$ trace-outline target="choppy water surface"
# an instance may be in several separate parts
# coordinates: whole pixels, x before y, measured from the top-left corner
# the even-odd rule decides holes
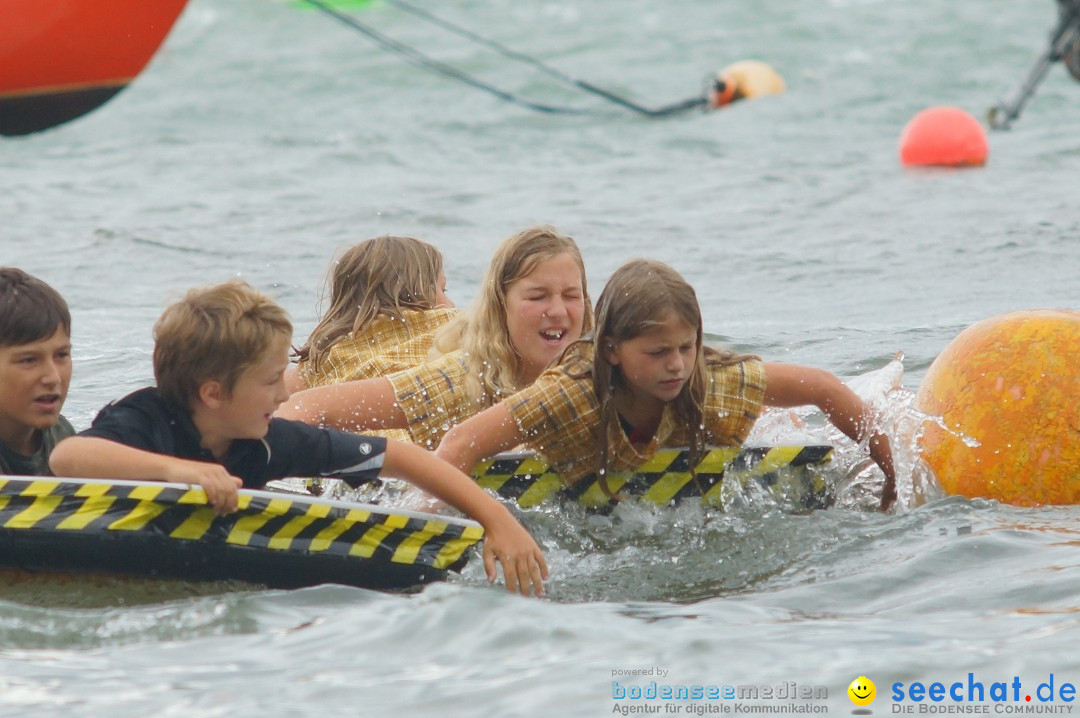
[[[849,714],[846,686],[860,674],[877,682],[876,714],[888,713],[893,682],[1020,681],[1028,692],[1055,675],[1055,687],[1080,680],[1075,644],[1080,580],[1075,508],[1022,509],[943,496],[913,462],[909,400],[930,362],[963,327],[1015,308],[1077,307],[1080,86],[1055,66],[1012,131],[991,133],[989,165],[969,171],[904,171],[896,160],[899,131],[920,108],[950,103],[979,115],[1023,76],[1054,21],[1054,3],[839,0],[792,2],[447,2],[423,6],[577,76],[653,106],[698,93],[704,75],[740,58],[763,58],[786,76],[787,94],[715,112],[652,122],[626,113],[595,117],[539,116],[418,70],[314,11],[266,0],[192,0],[161,51],[133,86],[92,115],[48,133],[0,142],[0,262],[24,267],[56,285],[73,305],[77,364],[67,415],[81,428],[105,402],[150,381],[151,322],[185,288],[239,275],[280,297],[303,336],[313,327],[328,259],[348,243],[387,232],[424,237],[445,251],[451,296],[467,305],[497,242],[526,225],[548,221],[579,239],[595,292],[621,261],[641,254],[670,262],[697,286],[711,339],[779,360],[827,367],[877,400],[897,437],[905,475],[901,509],[887,517],[872,511],[874,479],[856,447],[841,444],[830,477],[841,497],[837,508],[803,514],[759,498],[722,513],[623,506],[609,517],[545,510],[523,515],[549,553],[551,600],[530,602],[487,587],[476,561],[460,577],[409,596],[328,586],[285,592],[229,586],[4,580],[0,587],[0,714],[215,716],[358,715],[594,716],[613,713],[612,683],[826,688],[828,699],[800,703]],[[611,109],[393,9],[375,4],[355,17],[503,88],[542,102]],[[787,416],[761,423],[759,438],[835,438],[811,415],[800,429]],[[636,701],[685,716],[725,701]],[[903,351],[903,376],[889,361]]]

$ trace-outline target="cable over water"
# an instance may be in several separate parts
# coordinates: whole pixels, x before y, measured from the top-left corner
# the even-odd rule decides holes
[[[705,93],[656,108],[647,107],[586,81],[575,78],[532,57],[516,51],[401,0],[384,0],[389,4],[439,27],[484,46],[507,58],[526,64],[568,86],[602,98],[609,102],[649,118],[667,117],[695,109],[708,109],[709,101]],[[500,100],[542,113],[602,116],[610,114],[591,109],[536,103],[504,90],[422,53],[414,48],[391,38],[320,0],[303,0],[349,28],[368,37],[385,49],[398,54],[431,71],[492,95]]]

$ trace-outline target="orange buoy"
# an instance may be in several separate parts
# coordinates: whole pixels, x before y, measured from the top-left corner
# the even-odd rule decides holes
[[[1005,314],[976,323],[959,334],[931,364],[915,398],[915,408],[939,419],[944,426],[928,420],[921,440],[923,456],[947,493],[996,499],[1015,505],[1080,504],[1080,312],[1063,310],[1029,310]]]
[[[781,93],[785,91],[786,87],[784,80],[772,67],[762,61],[752,60],[744,60],[729,65],[721,70],[717,75],[715,88],[710,97],[711,106],[717,108],[737,100]]]
[[[985,131],[976,119],[964,110],[954,107],[942,106],[926,109],[916,114],[903,129],[900,139],[900,158],[903,166],[947,166],[956,167],[985,165],[988,153],[988,144]]]

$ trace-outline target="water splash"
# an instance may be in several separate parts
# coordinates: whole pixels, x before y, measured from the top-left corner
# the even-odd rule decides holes
[[[919,443],[926,421],[935,419],[913,408],[915,393],[903,386],[903,353],[898,353],[895,358],[880,368],[849,379],[846,383],[873,410],[875,426],[889,437],[897,479],[897,500],[894,510],[900,514],[945,495],[929,467],[922,458]],[[867,442],[855,443],[825,420],[824,416],[815,408],[804,407],[799,409],[767,410],[755,425],[746,443],[828,443],[835,447],[833,462],[826,470],[826,477],[834,489],[837,507],[858,510],[876,510],[885,476],[868,456]]]

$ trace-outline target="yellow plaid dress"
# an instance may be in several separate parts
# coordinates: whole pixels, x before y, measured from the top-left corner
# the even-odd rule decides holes
[[[435,448],[449,429],[478,413],[492,404],[490,400],[482,399],[478,400],[470,399],[466,393],[465,380],[468,371],[462,350],[457,350],[432,361],[387,377],[393,387],[397,403],[407,418],[409,434],[413,443],[431,449]]]
[[[322,358],[316,371],[311,361],[301,361],[298,365],[299,375],[308,388],[356,380],[388,376],[393,373],[412,368],[426,362],[435,331],[452,319],[457,310],[450,308],[438,308],[424,311],[405,309],[401,319],[383,315],[378,316],[364,333],[340,338]]]
[[[600,429],[600,407],[594,392],[591,375],[576,379],[568,375],[561,366],[548,370],[531,386],[506,399],[503,403],[509,410],[526,440],[526,447],[539,453],[551,464],[568,485],[597,472],[596,457]],[[766,383],[764,364],[759,359],[748,359],[733,365],[708,367],[708,386],[703,415],[706,444],[713,446],[740,446],[762,410]],[[664,409],[658,429],[647,445],[634,445],[620,426],[608,427],[608,449],[611,471],[632,470],[651,458],[661,448],[688,446],[690,437],[688,429],[675,415],[669,403]],[[575,363],[575,375],[583,368],[583,363]]]

